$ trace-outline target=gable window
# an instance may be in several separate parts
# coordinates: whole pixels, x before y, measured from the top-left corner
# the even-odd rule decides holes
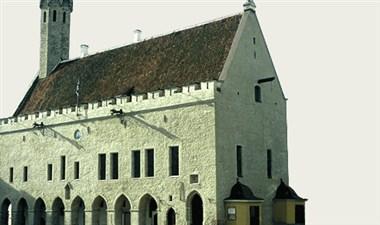
[[[118,172],[119,168],[118,163],[118,153],[111,153],[111,167],[110,165],[111,171],[110,170],[111,174],[111,179],[118,179]]]
[[[98,157],[98,179],[101,180],[105,180],[106,178],[106,154],[99,154]]]
[[[60,178],[61,180],[65,180],[66,176],[65,178],[66,172],[66,158],[65,156],[61,156],[61,171]]]
[[[23,168],[23,182],[27,182],[28,180],[28,168],[29,167],[25,166]]]
[[[237,147],[236,145],[236,158],[237,172],[237,176],[239,177],[243,177],[242,164],[242,146],[238,145]]]
[[[267,176],[268,178],[272,178],[272,151],[268,149],[267,152]]]
[[[140,177],[141,173],[140,175],[141,171],[140,173],[141,168],[140,163],[140,151],[138,150],[134,151],[132,151],[132,177],[136,178]]]
[[[53,12],[53,22],[56,22],[57,16],[57,12],[55,9]]]
[[[169,175],[172,176],[178,176],[179,174],[179,148],[178,146],[174,146],[169,148],[169,162],[170,166],[169,166],[170,171]]]
[[[74,179],[79,179],[80,175],[80,165],[78,161],[74,163]]]
[[[146,158],[145,163],[146,161],[146,167],[145,165],[146,171],[146,177],[153,177],[154,175],[154,150],[152,149],[146,149],[146,155],[145,153]]]
[[[255,102],[261,103],[262,102],[262,98],[261,87],[257,85],[254,87],[255,97],[254,95],[255,99]]]
[[[53,169],[52,164],[48,164],[47,171],[47,180],[50,181],[52,180],[52,175]]]
[[[14,171],[13,167],[10,167],[9,172],[9,182],[12,183],[13,183],[14,178],[13,177]]]

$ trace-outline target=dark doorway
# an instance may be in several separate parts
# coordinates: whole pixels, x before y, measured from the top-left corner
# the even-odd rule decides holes
[[[92,205],[92,225],[107,225],[107,206],[106,202],[102,197],[98,196],[94,201]]]
[[[259,206],[250,206],[250,225],[260,225],[260,210]]]
[[[85,206],[84,202],[80,197],[76,197],[73,202],[71,208],[72,214],[71,212],[72,219],[71,217],[72,225],[84,225],[85,223]]]
[[[121,196],[120,196],[116,202],[115,207],[115,224],[118,225],[131,225],[131,221],[130,212],[131,206],[128,199],[123,195]]]
[[[12,207],[11,203],[9,199],[5,199],[2,204],[1,207],[1,214],[0,212],[1,217],[0,220],[0,224],[9,225],[11,225],[12,224],[11,219],[11,215]]]
[[[34,223],[36,225],[46,225],[46,206],[44,202],[41,198],[38,198],[35,204],[34,213],[35,214]]]
[[[53,203],[52,210],[52,219],[53,225],[64,225],[64,206],[63,202],[60,198],[56,198]]]
[[[171,208],[168,210],[167,217],[167,225],[175,225],[176,223],[176,219],[175,210],[174,212],[173,208]]]
[[[295,208],[295,220],[296,224],[304,224],[305,222],[305,209],[304,205],[296,205]]]
[[[201,197],[197,194],[195,194],[192,199],[191,202],[191,225],[202,225],[203,223],[203,203]]]
[[[148,194],[141,198],[139,208],[139,214],[140,212],[139,219],[139,224],[142,225],[158,225],[158,214],[157,210],[158,208],[157,203],[153,197]]]
[[[26,200],[22,198],[19,202],[17,208],[16,221],[16,225],[25,225],[27,224],[28,216],[28,206]]]

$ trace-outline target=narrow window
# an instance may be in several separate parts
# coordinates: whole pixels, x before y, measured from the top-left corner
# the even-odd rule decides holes
[[[136,178],[140,177],[140,151],[136,150],[138,151],[132,151],[132,177]]]
[[[305,224],[305,209],[304,205],[296,205],[295,208],[295,223],[298,224]]]
[[[66,21],[66,12],[63,12],[63,22],[65,25]]]
[[[47,13],[45,11],[43,14],[43,22],[46,23],[47,15]]]
[[[237,176],[239,177],[243,177],[242,172],[242,146],[238,145],[237,147],[236,145],[236,154]]]
[[[12,183],[13,183],[14,178],[13,177],[13,171],[14,173],[13,168],[12,166],[9,170],[9,182]]]
[[[260,207],[258,206],[250,206],[250,223],[248,224],[253,225],[260,225]]]
[[[66,170],[66,158],[65,156],[61,156],[61,171],[60,178],[61,180],[65,180]]]
[[[254,51],[254,59],[258,58],[257,57],[257,53],[258,52]]]
[[[57,16],[57,12],[55,9],[53,12],[53,22],[56,22]]]
[[[101,180],[105,180],[106,178],[106,154],[99,154],[98,157],[98,179]]]
[[[74,179],[79,179],[80,175],[80,165],[78,161],[76,162],[74,162]]]
[[[259,86],[255,86],[255,101],[261,103],[262,101],[261,91],[261,87]]]
[[[268,178],[272,178],[272,154],[271,150],[267,150],[267,176]]]
[[[111,170],[111,179],[118,179],[119,166],[118,165],[118,153],[111,153],[111,168],[110,166]]]
[[[179,174],[179,148],[178,146],[174,146],[169,148],[170,153],[169,158],[170,167],[169,165],[170,172],[169,175],[172,176],[178,176]]]
[[[28,167],[26,166],[24,166],[23,171],[23,182],[27,182],[28,180]]]
[[[50,181],[52,180],[52,175],[53,169],[52,164],[48,164],[47,171],[47,180]]]
[[[256,43],[256,37],[253,37],[253,45],[257,44]]]
[[[146,158],[145,163],[146,161],[146,168],[145,166],[146,170],[146,177],[153,177],[154,175],[154,150],[152,149],[147,149],[146,152]]]

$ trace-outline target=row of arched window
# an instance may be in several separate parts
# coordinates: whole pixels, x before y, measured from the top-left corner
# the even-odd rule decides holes
[[[58,197],[52,203],[51,208],[48,209],[44,200],[40,197],[34,202],[34,206],[29,205],[24,198],[19,199],[17,203],[14,207],[12,202],[7,198],[1,202],[0,221],[0,225],[49,225],[53,224],[64,225],[70,220],[70,224],[81,225],[85,225],[87,219],[91,219],[91,225],[105,225],[109,224],[122,225],[131,225],[131,205],[129,200],[125,195],[121,195],[116,200],[113,208],[109,206],[104,198],[100,196],[96,197],[92,203],[89,211],[82,198],[78,196],[72,201],[70,209],[66,209],[62,199]],[[165,211],[159,211],[156,199],[147,193],[140,199],[139,203],[138,210],[133,210],[134,212],[138,211],[138,223],[141,225],[151,224],[149,225],[158,225],[159,217],[165,216],[165,224],[170,225],[176,225],[177,216],[175,208],[171,207]],[[203,221],[203,202],[200,196],[197,192],[192,192],[187,199],[187,218],[192,225],[202,225]],[[113,210],[114,216],[110,217],[106,214]],[[65,213],[70,211],[71,215]],[[109,221],[112,217],[114,221]],[[72,218],[64,218],[69,216]],[[34,218],[29,218],[31,216]]]

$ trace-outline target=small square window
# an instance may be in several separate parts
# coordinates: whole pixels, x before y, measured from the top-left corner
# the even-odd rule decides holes
[[[191,174],[190,177],[190,184],[195,184],[199,183],[199,175],[197,174]]]

